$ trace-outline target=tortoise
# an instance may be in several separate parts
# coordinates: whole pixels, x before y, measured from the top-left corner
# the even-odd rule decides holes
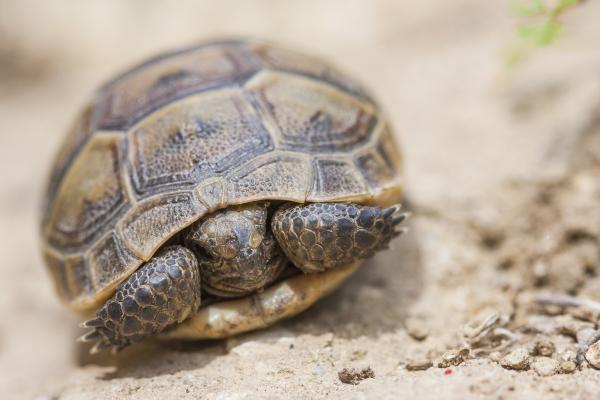
[[[358,83],[317,58],[257,40],[235,39],[208,42],[155,56],[101,86],[80,113],[54,160],[47,188],[41,225],[44,258],[60,298],[73,310],[93,316],[81,325],[92,329],[79,340],[96,342],[90,351],[117,350],[150,336],[169,339],[220,338],[263,327],[301,312],[342,283],[361,263],[404,231],[399,203],[402,191],[401,157],[390,127],[372,96]]]

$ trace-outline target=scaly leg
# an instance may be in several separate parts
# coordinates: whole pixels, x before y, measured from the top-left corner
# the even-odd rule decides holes
[[[320,271],[345,265],[352,261],[372,256],[376,251],[386,248],[391,239],[403,233],[404,229],[397,227],[406,217],[407,213],[400,213],[400,204],[385,209],[349,203],[309,203],[297,205],[285,204],[275,212],[272,219],[272,230],[281,248],[295,266],[307,273]]]
[[[98,341],[89,352],[93,353],[109,348],[117,351],[128,345],[160,332],[170,325],[184,320],[199,308],[201,287],[197,260],[191,251],[181,246],[173,246],[165,249],[140,268],[118,287],[115,293],[97,313],[96,318],[82,323],[83,327],[94,329],[78,339],[83,342]]]

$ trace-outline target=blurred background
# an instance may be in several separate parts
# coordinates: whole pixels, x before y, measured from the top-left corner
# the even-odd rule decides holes
[[[326,58],[366,84],[387,111],[404,149],[408,197],[423,210],[439,212],[457,205],[478,207],[481,197],[504,181],[562,174],[567,164],[570,149],[598,112],[600,101],[600,3],[589,1],[565,9],[545,34],[538,28],[521,28],[547,21],[543,16],[529,16],[527,8],[516,8],[506,1],[449,0],[398,1],[394,0],[214,1],[105,0],[100,2],[67,0],[44,1],[0,0],[0,256],[0,393],[19,398],[58,393],[73,382],[92,372],[79,370],[73,350],[76,320],[58,303],[38,253],[37,214],[50,162],[74,116],[95,88],[108,78],[151,55],[213,37],[250,36],[270,40]],[[388,296],[385,291],[369,300],[375,308],[379,297]],[[72,398],[84,398],[82,389]]]

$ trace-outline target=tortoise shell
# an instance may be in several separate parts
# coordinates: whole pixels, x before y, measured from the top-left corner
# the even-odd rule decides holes
[[[257,41],[232,40],[207,43],[161,55],[135,67],[102,86],[83,110],[64,142],[54,162],[47,190],[42,223],[43,253],[60,297],[74,309],[84,311],[96,308],[113,293],[114,289],[173,236],[209,212],[231,205],[267,199],[298,202],[341,201],[387,205],[399,201],[401,184],[400,155],[389,127],[371,96],[357,83],[318,59]]]

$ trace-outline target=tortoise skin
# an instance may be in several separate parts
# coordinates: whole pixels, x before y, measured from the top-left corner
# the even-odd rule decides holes
[[[80,341],[84,342],[98,340],[90,352],[94,353],[109,348],[117,351],[148,336],[164,331],[166,327],[183,321],[199,309],[201,298],[201,284],[196,257],[190,250],[181,246],[171,246],[164,249],[142,268],[133,273],[127,280],[117,287],[115,295],[98,310],[95,319],[84,322],[83,326],[95,329],[81,337]]]
[[[260,202],[228,207],[211,214],[209,218],[205,218],[193,224],[185,238],[185,245],[194,251],[198,260],[204,291],[220,297],[238,297],[262,289],[274,281],[280,274],[288,262],[281,252],[271,232],[266,229],[269,203]],[[239,244],[246,243],[245,247]]]
[[[394,206],[383,210],[379,207],[374,207],[342,203],[335,204],[327,203],[314,203],[306,205],[297,205],[276,210],[272,218],[272,230],[283,251],[293,264],[306,273],[318,272],[347,265],[353,260],[359,260],[373,256],[375,252],[387,247],[391,239],[403,233],[403,229],[395,229],[407,216],[400,212],[400,206]]]
[[[94,309],[103,303],[121,283],[173,236],[208,213],[232,205],[264,200],[285,200],[294,202],[345,201],[386,206],[400,201],[401,158],[387,123],[375,103],[361,85],[318,59],[261,42],[249,40],[228,40],[207,43],[161,55],[126,72],[100,88],[74,124],[55,160],[46,193],[41,227],[44,257],[61,298],[74,309],[82,311]]]

